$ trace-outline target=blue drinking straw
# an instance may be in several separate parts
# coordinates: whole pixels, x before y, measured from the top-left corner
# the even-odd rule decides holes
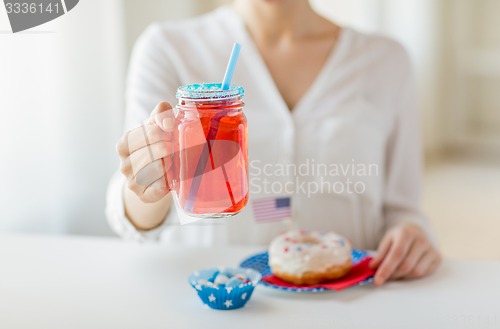
[[[239,43],[234,43],[230,58],[226,69],[225,75],[223,79],[222,86],[222,90],[229,90],[231,82],[235,69],[238,58],[240,52],[241,46]]]
[[[211,119],[211,124],[205,145],[197,165],[191,187],[189,191],[184,209],[190,212],[194,210],[195,200],[200,187],[203,171],[211,156],[211,144],[215,138],[216,134],[217,134],[219,122],[222,117],[222,112],[218,115]],[[228,63],[223,81],[221,85],[221,90],[229,90],[231,81],[234,73],[241,47],[240,43],[234,43],[230,58]],[[222,163],[221,167],[226,183],[226,184],[233,206],[236,204],[224,165]]]

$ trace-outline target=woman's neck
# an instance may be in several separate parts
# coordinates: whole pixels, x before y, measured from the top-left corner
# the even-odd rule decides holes
[[[234,4],[235,9],[242,17],[247,27],[253,38],[264,44],[275,44],[281,41],[291,41],[305,37],[316,35],[322,32],[324,25],[324,19],[314,12],[307,0],[236,0]]]

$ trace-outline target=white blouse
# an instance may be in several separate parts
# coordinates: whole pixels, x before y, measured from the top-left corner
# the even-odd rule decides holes
[[[176,209],[171,210],[166,221],[160,228],[146,232],[136,231],[125,216],[122,198],[125,180],[119,172],[113,177],[108,190],[107,217],[114,230],[122,236],[141,240],[160,239],[164,241],[203,245],[226,244],[267,244],[281,231],[294,227],[321,230],[333,230],[349,238],[355,247],[375,249],[386,229],[403,221],[410,221],[421,225],[427,230],[426,220],[420,212],[419,201],[421,178],[421,152],[415,92],[408,53],[396,42],[383,36],[363,34],[349,28],[343,29],[339,40],[319,75],[291,112],[280,94],[263,60],[246,30],[243,21],[231,7],[221,7],[213,12],[191,20],[151,25],[138,40],[131,59],[126,92],[127,109],[125,131],[143,123],[157,103],[165,101],[175,104],[175,93],[178,85],[202,82],[216,82],[222,79],[233,42],[240,42],[242,48],[233,83],[244,86],[245,113],[248,119],[250,175],[250,203],[240,214],[227,220],[200,221],[187,225],[179,225]],[[291,216],[271,221],[256,221],[251,204],[260,198],[284,195],[291,196]]]

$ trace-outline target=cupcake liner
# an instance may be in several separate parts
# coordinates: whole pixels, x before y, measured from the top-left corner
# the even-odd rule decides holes
[[[214,309],[225,310],[230,310],[243,307],[251,297],[255,287],[261,279],[261,274],[254,270],[242,268],[212,268],[193,272],[188,279],[190,283],[196,291],[203,303]],[[218,274],[225,274],[230,277],[240,274],[248,278],[250,281],[234,286],[221,285],[217,286],[211,283]]]

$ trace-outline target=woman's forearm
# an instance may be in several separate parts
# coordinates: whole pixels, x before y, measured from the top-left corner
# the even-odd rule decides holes
[[[135,193],[125,186],[123,195],[124,199],[125,214],[132,224],[139,230],[151,230],[161,225],[164,221],[172,203],[172,197],[170,193],[157,202],[151,203],[146,203],[140,200],[140,199]]]

